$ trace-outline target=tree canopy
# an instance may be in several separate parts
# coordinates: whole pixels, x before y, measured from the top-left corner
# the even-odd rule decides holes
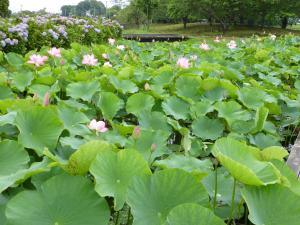
[[[1,17],[5,17],[9,16],[10,11],[9,10],[9,0],[1,0],[0,3],[0,15]]]

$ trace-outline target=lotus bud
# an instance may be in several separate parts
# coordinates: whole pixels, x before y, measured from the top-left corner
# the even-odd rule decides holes
[[[38,96],[37,93],[34,93],[33,98],[34,101],[38,100]]]
[[[151,146],[151,151],[153,152],[157,149],[157,145],[153,143]]]
[[[151,90],[151,88],[149,84],[150,83],[145,83],[144,85],[144,89],[147,91]]]
[[[48,106],[49,104],[50,97],[49,92],[46,92],[45,97],[44,95],[43,106]]]
[[[136,126],[133,131],[133,134],[132,135],[135,140],[139,138],[141,134],[141,128],[140,127]]]

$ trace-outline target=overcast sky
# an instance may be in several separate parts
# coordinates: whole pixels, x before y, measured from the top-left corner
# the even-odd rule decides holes
[[[10,4],[10,9],[14,12],[20,11],[21,9],[24,10],[37,11],[41,9],[46,8],[47,12],[59,13],[62,5],[75,5],[82,0],[9,0]],[[103,3],[106,4],[106,0],[102,0]],[[107,0],[108,4],[109,6],[110,4],[110,0]]]

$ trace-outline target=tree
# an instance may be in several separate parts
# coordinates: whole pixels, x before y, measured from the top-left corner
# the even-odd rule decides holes
[[[137,26],[141,26],[139,25],[146,21],[146,16],[142,10],[138,6],[136,1],[132,1],[129,5],[120,11],[119,12],[117,16],[117,19],[123,24],[134,24]]]
[[[104,5],[102,2],[94,0],[86,0],[79,2],[76,6],[76,15],[79,16],[86,16],[88,12],[92,15],[94,16],[99,15],[104,15],[106,10]]]
[[[168,16],[169,14],[170,18],[177,19],[182,19],[183,25],[185,29],[186,29],[189,18],[193,14],[197,11],[198,7],[198,1],[192,0],[170,0],[168,6]]]
[[[0,16],[3,17],[8,17],[9,15],[9,0],[0,0]]]
[[[61,7],[62,16],[72,16],[70,15],[75,14],[76,6],[70,5],[65,5]]]
[[[147,17],[147,27],[149,28],[150,23],[152,22],[152,18],[153,12],[158,6],[158,1],[156,0],[133,0],[134,4],[144,12]]]

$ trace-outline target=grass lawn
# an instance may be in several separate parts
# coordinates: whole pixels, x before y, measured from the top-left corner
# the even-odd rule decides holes
[[[187,29],[184,29],[182,24],[152,24],[148,30],[144,28],[129,28],[124,30],[123,34],[154,34],[152,33],[159,34],[175,34],[186,35],[196,37],[211,36],[222,35],[222,33],[217,26],[210,27],[206,24],[196,23],[191,23],[187,25]],[[229,37],[245,37],[253,35],[253,34],[262,35],[266,32],[266,34],[270,33],[279,35],[281,34],[292,33],[300,35],[300,25],[295,25],[286,30],[278,28],[252,28],[239,26],[231,29],[222,36]]]

